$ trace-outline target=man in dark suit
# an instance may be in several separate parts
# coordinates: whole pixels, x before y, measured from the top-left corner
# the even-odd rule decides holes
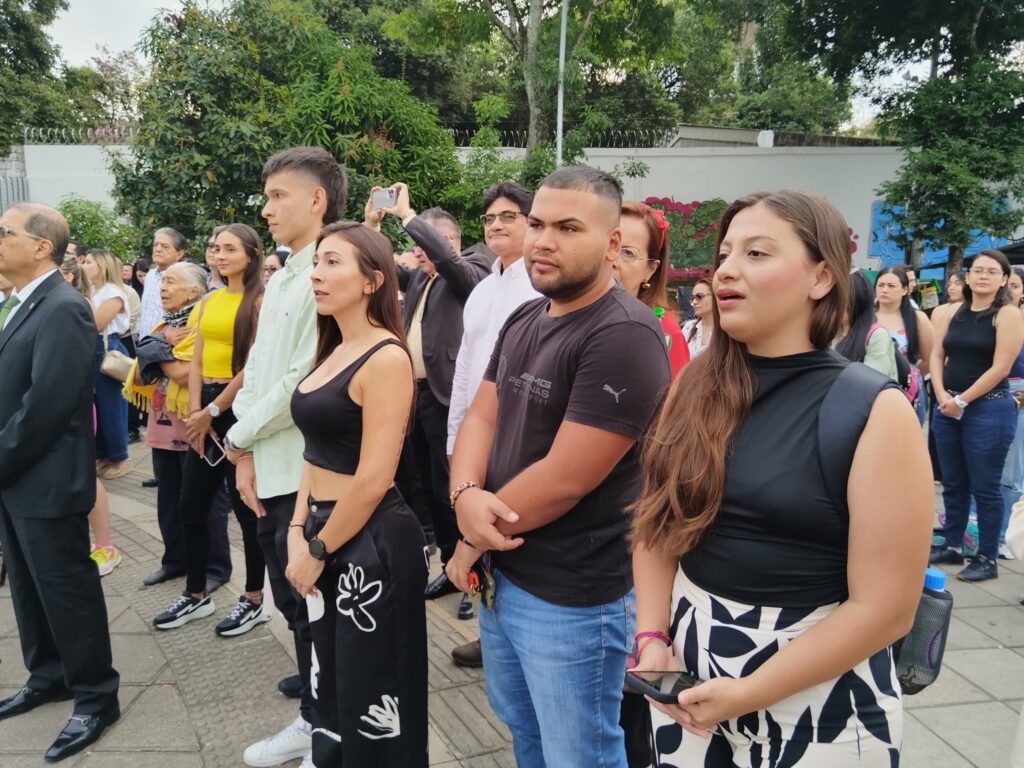
[[[0,313],[0,533],[28,680],[20,692],[0,702],[0,719],[19,715],[49,701],[74,699],[74,712],[44,757],[52,763],[74,754],[97,740],[105,728],[119,718],[118,675],[113,668],[105,602],[96,565],[91,559],[87,515],[95,502],[96,483],[92,409],[93,369],[97,332],[91,308],[58,272],[69,238],[68,224],[58,211],[38,204],[17,204],[0,215],[0,270],[15,287]]]
[[[399,284],[405,294],[404,320],[417,388],[415,422],[409,437],[412,450],[403,453],[403,461],[412,455],[415,465],[406,474],[417,473],[430,512],[437,544],[443,565],[451,556],[460,537],[448,496],[447,419],[455,368],[463,330],[463,307],[473,288],[489,274],[496,255],[484,248],[461,252],[461,231],[457,220],[441,208],[432,208],[419,215],[410,207],[408,187],[400,182],[392,186],[398,193],[395,206],[382,211],[398,218],[415,243],[414,251],[420,263],[420,269],[398,268]],[[443,573],[427,587],[426,598],[431,599],[456,591]],[[472,617],[472,605],[467,601],[460,609],[460,617]],[[380,213],[368,211],[368,223],[379,223]]]

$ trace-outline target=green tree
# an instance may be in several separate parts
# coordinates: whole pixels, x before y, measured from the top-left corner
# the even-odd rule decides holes
[[[114,210],[96,201],[88,200],[75,196],[66,196],[60,203],[58,208],[68,222],[72,238],[79,240],[89,247],[107,247],[125,263],[134,263],[141,251],[143,240],[141,233],[117,215]]]
[[[433,202],[455,179],[459,170],[450,136],[439,126],[435,113],[410,95],[404,84],[378,76],[367,48],[343,44],[308,0],[239,0],[221,11],[209,10],[194,0],[186,0],[180,12],[155,21],[146,32],[143,48],[153,68],[139,95],[140,125],[133,156],[113,163],[119,208],[145,231],[168,223],[192,237],[228,220],[260,225],[260,169],[267,156],[290,145],[311,144],[328,148],[350,172],[349,217],[360,218],[370,183],[409,182],[415,205]]]
[[[982,59],[961,72],[947,77],[932,78],[890,102],[886,128],[899,134],[908,147],[906,159],[898,177],[881,187],[888,210],[902,226],[902,245],[908,247],[915,238],[949,249],[948,272],[959,271],[973,229],[1008,238],[1024,223],[1024,210],[1017,201],[1024,199],[1024,73]]]

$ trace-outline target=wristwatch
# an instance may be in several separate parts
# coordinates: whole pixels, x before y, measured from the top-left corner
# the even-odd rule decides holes
[[[207,407],[207,409],[213,418],[218,418],[221,414],[221,412],[214,402],[211,402]]]
[[[328,555],[324,543],[319,538],[315,537],[308,543],[309,554],[316,559],[320,561],[324,561]]]
[[[961,409],[965,409],[970,404],[965,401],[958,395],[953,398],[953,403]]]

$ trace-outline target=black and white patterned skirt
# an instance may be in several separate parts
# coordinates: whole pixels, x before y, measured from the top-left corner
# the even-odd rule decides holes
[[[655,768],[790,768],[864,766],[891,768],[898,767],[902,734],[902,703],[888,647],[839,677],[803,691],[762,710],[720,724],[716,732],[707,740],[684,731],[681,726],[652,708]],[[676,656],[683,669],[704,680],[720,677],[738,678],[752,673],[786,644],[830,614],[838,604],[809,609],[779,608],[747,605],[710,594],[693,583],[678,568],[673,588],[673,611],[670,629]]]

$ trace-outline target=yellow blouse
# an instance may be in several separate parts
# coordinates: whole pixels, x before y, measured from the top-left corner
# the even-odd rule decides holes
[[[233,335],[235,319],[243,294],[239,293],[228,293],[226,289],[220,289],[208,295],[204,305],[199,323],[199,332],[202,342],[202,373],[204,377],[227,379],[233,377],[232,365]]]

